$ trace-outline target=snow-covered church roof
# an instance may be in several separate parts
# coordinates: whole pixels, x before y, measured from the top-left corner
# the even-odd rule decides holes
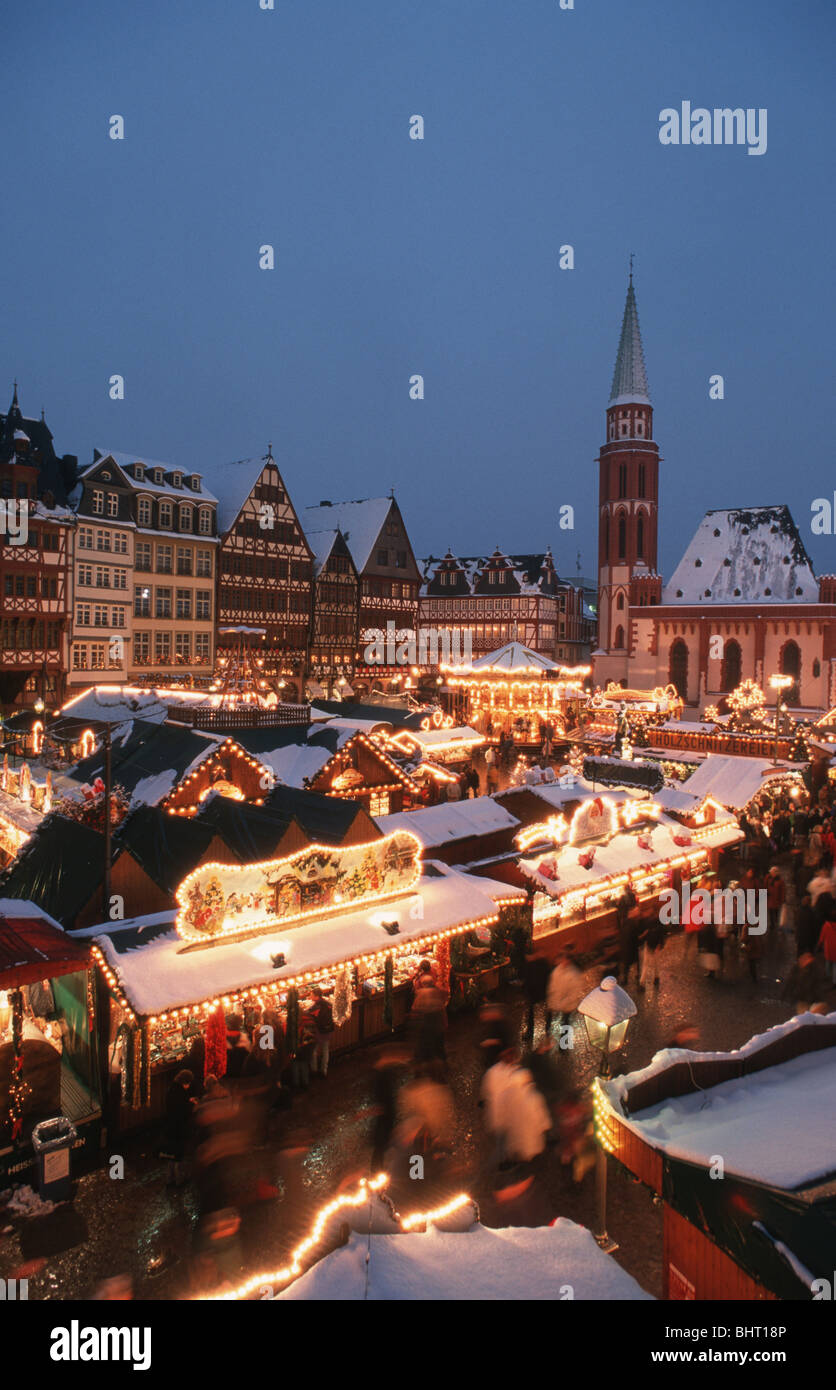
[[[818,602],[818,584],[798,530],[787,505],[710,511],[706,513],[662,595],[662,604],[724,604]]]

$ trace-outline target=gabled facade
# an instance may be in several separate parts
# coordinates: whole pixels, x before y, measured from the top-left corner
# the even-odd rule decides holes
[[[571,664],[588,657],[591,625],[585,619],[582,591],[558,578],[551,551],[510,556],[498,549],[491,556],[457,558],[449,551],[440,561],[431,557],[423,562],[424,581],[419,598],[419,627],[448,634],[447,643],[453,661],[465,646],[465,633],[469,632],[473,657],[495,649],[509,641],[518,641],[549,659],[561,659]],[[438,640],[439,650],[446,642]]]
[[[360,586],[358,574],[345,539],[339,530],[308,532],[307,538],[314,555],[313,570],[314,580],[308,670],[309,678],[320,688],[313,690],[314,695],[324,692],[326,696],[352,693],[350,683],[354,674],[357,650]]]
[[[260,659],[266,676],[281,686],[283,699],[292,702],[301,697],[308,655],[313,587],[313,554],[271,451],[264,456],[223,465],[213,483],[220,497],[218,511],[220,538],[217,610],[220,648],[229,647],[235,640],[222,629],[245,626],[265,628]]]
[[[408,636],[417,632],[420,573],[398,504],[393,497],[338,503],[324,502],[304,510],[303,519],[308,532],[339,528],[347,543],[360,581],[359,622],[355,687],[359,693],[367,693],[382,681],[398,686],[408,678],[408,667],[367,661],[368,649],[376,643],[380,633],[387,635],[387,624],[393,623],[395,632]]]
[[[39,421],[21,416],[16,383],[9,411],[0,417],[0,498],[3,502],[3,528],[0,534],[0,704],[8,710],[33,706],[41,699],[49,710],[62,703],[66,693],[67,645],[70,610],[70,570],[73,515],[68,506],[68,495],[74,485],[77,461],[73,455],[56,456],[52,436],[43,418]]]

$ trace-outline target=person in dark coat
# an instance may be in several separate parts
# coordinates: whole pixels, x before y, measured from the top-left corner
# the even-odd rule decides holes
[[[700,929],[698,935],[698,949],[706,977],[713,980],[717,980],[721,967],[721,961],[720,944],[713,921],[704,924]]]
[[[809,953],[814,953],[820,932],[820,927],[817,922],[816,914],[812,904],[810,894],[806,893],[802,898],[797,915],[795,934],[796,934],[796,953],[798,958]]]
[[[531,950],[525,955],[522,973],[523,986],[526,1000],[526,1012],[523,1032],[523,1036],[527,1044],[533,1042],[535,1023],[535,1012],[538,1005],[545,1003],[548,982],[551,971],[551,963],[538,945],[533,942]],[[546,1032],[550,1030],[551,1016],[547,1009],[545,1022]]]
[[[398,1095],[404,1074],[403,1055],[395,1049],[389,1049],[374,1062],[371,1079],[373,1119],[371,1133],[372,1150],[370,1164],[373,1175],[383,1169],[386,1153],[391,1143],[398,1115]]]
[[[235,1085],[242,1076],[246,1059],[250,1049],[250,1042],[242,1030],[242,1020],[236,1015],[231,1015],[227,1021],[227,1063],[225,1076],[229,1082]]]
[[[176,1074],[166,1096],[164,1127],[160,1155],[169,1159],[169,1185],[181,1186],[185,1181],[185,1149],[191,1134],[193,1112],[195,1103],[189,1093],[195,1081],[192,1071],[184,1069]]]
[[[480,1025],[481,1033],[479,1045],[483,1064],[483,1070],[487,1071],[497,1062],[502,1054],[515,1044],[515,1030],[504,1005],[487,1001],[482,1006],[480,1013]]]

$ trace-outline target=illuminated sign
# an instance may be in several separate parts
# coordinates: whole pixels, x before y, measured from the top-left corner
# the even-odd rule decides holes
[[[401,830],[373,842],[347,847],[312,845],[285,858],[242,865],[211,863],[199,866],[180,885],[175,896],[180,909],[176,921],[177,932],[186,940],[206,943],[234,936],[243,936],[286,925],[409,892],[417,884],[421,871],[419,840],[410,832]]]

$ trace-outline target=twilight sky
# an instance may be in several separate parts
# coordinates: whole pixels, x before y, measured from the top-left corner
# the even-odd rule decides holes
[[[597,466],[631,253],[662,467],[660,563],[668,576],[706,508],[788,502],[819,571],[836,571],[836,538],[810,536],[811,501],[836,489],[832,452],[834,150],[832,101],[836,14],[831,0],[577,0],[571,12],[548,0],[277,0],[271,12],[254,0],[86,0],[80,7],[41,0],[7,0],[3,10],[6,199],[1,235],[5,330],[0,355],[0,399],[5,410],[16,375],[24,414],[46,413],[58,450],[89,460],[94,444],[158,458],[205,473],[272,445],[295,505],[395,491],[418,554],[553,548],[561,574],[595,573]],[[768,148],[661,146],[658,113],[687,99],[695,106],[768,108]],[[576,531],[558,530],[558,507],[575,505]],[[725,400],[708,399],[710,374],[724,374]],[[275,270],[258,269],[259,246],[275,246]],[[125,400],[108,399],[111,374],[125,376]],[[574,245],[576,269],[559,269],[559,247]],[[111,115],[125,117],[125,141],[108,138]],[[409,400],[409,378],[424,375],[425,400]],[[424,142],[408,138],[412,114],[425,118]]]

